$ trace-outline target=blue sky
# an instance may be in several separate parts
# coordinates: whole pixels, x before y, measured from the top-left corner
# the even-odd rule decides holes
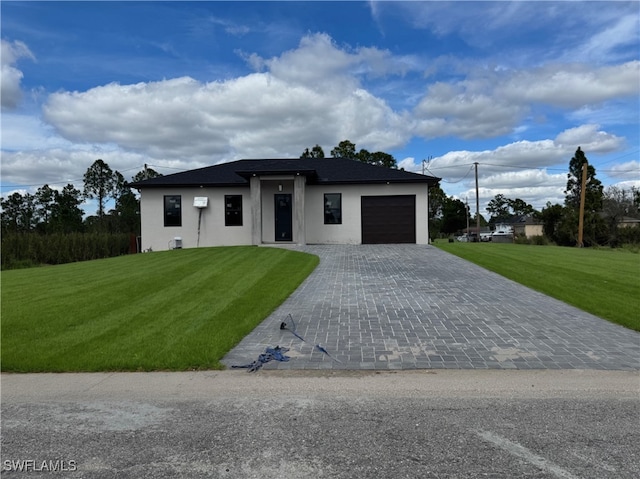
[[[298,157],[304,149],[320,144],[327,155],[341,140],[349,139],[359,148],[390,153],[404,169],[441,176],[444,192],[475,204],[474,162],[478,163],[481,208],[497,194],[523,199],[540,210],[547,202],[562,203],[568,163],[579,145],[606,186],[640,187],[640,2],[20,2],[4,1],[0,4],[2,49],[2,194],[32,191],[45,184],[60,188],[70,181],[81,188],[84,171],[99,157],[129,178],[148,164],[163,174],[245,158]]]

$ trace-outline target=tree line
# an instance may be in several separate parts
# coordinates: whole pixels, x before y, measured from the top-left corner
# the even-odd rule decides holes
[[[565,246],[576,246],[578,239],[578,228],[583,164],[588,169],[585,191],[583,246],[607,245],[614,247],[629,243],[640,244],[640,225],[629,227],[620,227],[624,217],[640,219],[640,190],[636,188],[625,189],[613,186],[604,189],[601,181],[597,179],[595,167],[589,163],[583,151],[579,146],[569,163],[564,205],[548,203],[540,212],[521,198],[510,199],[500,193],[488,202],[487,210],[490,214],[489,221],[480,215],[480,227],[492,227],[501,223],[511,223],[519,219],[528,218],[543,224],[544,237],[537,241]],[[429,189],[429,228],[432,238],[452,236],[466,229],[467,223],[477,225],[477,216],[470,217],[468,205],[453,196],[447,196],[439,185]],[[372,153],[364,149],[357,150],[355,144],[348,140],[344,140],[331,150],[331,156],[347,158],[375,165],[397,169],[395,157],[383,152]],[[322,147],[317,144],[310,149],[306,147],[300,158],[326,158]]]
[[[2,237],[1,263],[3,269],[41,264],[54,264],[113,256],[128,253],[132,247],[132,239],[140,234],[139,200],[122,174],[113,170],[103,160],[97,159],[86,171],[83,177],[83,186],[80,190],[70,183],[60,189],[51,188],[48,184],[43,185],[34,194],[15,192],[6,198],[0,198],[1,215],[0,226]],[[85,217],[85,213],[81,206],[88,199],[97,199],[98,207],[96,214]],[[152,169],[146,167],[132,177],[132,182],[161,175]],[[106,211],[108,200],[114,200],[114,208]]]
[[[640,244],[640,225],[629,227],[621,227],[622,218],[631,218],[640,219],[640,189],[633,187],[626,189],[614,186],[604,189],[601,181],[596,178],[596,169],[589,162],[579,146],[569,164],[564,204],[548,204],[539,211],[520,198],[510,199],[500,193],[488,202],[487,210],[491,215],[489,221],[481,216],[481,226],[490,226],[504,223],[508,224],[527,217],[543,224],[544,237],[537,240],[546,243],[552,243],[563,246],[575,246],[578,241],[579,214],[582,188],[582,169],[585,164],[587,169],[583,226],[583,246],[607,246],[616,247],[626,244]],[[461,200],[446,196],[440,188],[432,188],[430,192],[430,228],[433,234],[444,236],[456,234],[466,228],[467,218],[467,206]],[[476,225],[476,218],[469,220],[472,225]]]
[[[126,254],[133,248],[132,239],[140,235],[140,216],[139,199],[130,187],[131,183],[162,175],[146,166],[128,182],[120,172],[112,170],[103,160],[98,159],[88,168],[83,177],[83,186],[80,190],[70,183],[58,190],[45,184],[33,194],[15,192],[6,198],[0,198],[1,216],[0,227],[2,235],[1,264],[3,269],[41,264],[54,264]],[[607,245],[614,247],[629,243],[640,244],[640,225],[622,229],[619,224],[624,217],[640,219],[640,190],[636,188],[625,189],[612,186],[605,190],[596,176],[595,166],[589,164],[584,153],[579,146],[569,165],[564,205],[548,203],[540,212],[520,198],[511,199],[499,194],[489,201],[487,211],[491,214],[489,222],[480,214],[480,226],[513,222],[515,218],[530,217],[543,224],[544,241],[566,246],[573,246],[577,243],[583,164],[588,169],[585,191],[583,246]],[[466,228],[468,222],[474,226],[478,218],[469,216],[468,206],[459,199],[446,195],[439,185],[429,189],[429,220],[432,239],[457,234]],[[345,139],[331,150],[331,156],[351,159],[378,166],[398,168],[394,156],[384,152],[370,152],[365,149],[357,150],[355,144]],[[81,206],[86,199],[96,199],[98,206],[96,214],[85,217]],[[301,158],[326,158],[323,149],[318,144],[302,153]],[[105,211],[108,200],[113,200],[115,208]]]
[[[345,158],[355,160],[374,165],[392,168],[397,168],[397,163],[394,157],[387,153],[379,151],[372,153],[365,149],[356,150],[356,145],[348,140],[343,140],[335,147],[330,151],[331,157],[340,158]],[[317,144],[310,149],[306,148],[299,158],[316,158],[320,159],[325,158],[323,148]]]

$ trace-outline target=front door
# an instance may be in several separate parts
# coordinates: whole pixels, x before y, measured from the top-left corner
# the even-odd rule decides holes
[[[292,241],[292,194],[275,194],[275,241]]]

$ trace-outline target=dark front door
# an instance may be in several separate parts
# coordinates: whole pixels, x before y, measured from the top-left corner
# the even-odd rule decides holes
[[[275,194],[275,241],[292,241],[292,194]]]

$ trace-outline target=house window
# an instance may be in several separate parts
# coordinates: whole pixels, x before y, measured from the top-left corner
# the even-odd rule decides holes
[[[242,195],[225,195],[225,226],[242,226],[243,223],[242,218]]]
[[[164,226],[166,227],[181,226],[181,195],[165,195],[164,198]]]
[[[330,194],[324,194],[324,224],[342,224],[341,193],[332,193]]]

